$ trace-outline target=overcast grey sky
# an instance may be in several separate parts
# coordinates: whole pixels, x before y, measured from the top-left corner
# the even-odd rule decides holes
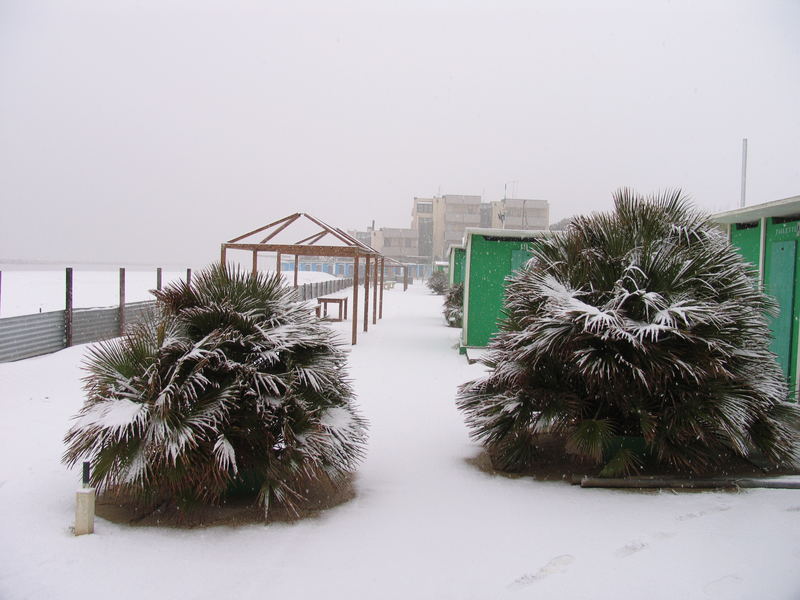
[[[537,1],[271,2],[172,0],[0,0],[0,260],[23,259],[201,262],[216,259],[220,242],[295,211],[307,211],[344,228],[409,226],[412,197],[443,193],[482,194],[485,200],[501,199],[506,182],[517,197],[549,199],[552,221],[577,213],[608,209],[613,189],[630,185],[643,192],[680,186],[707,212],[735,208],[740,198],[741,138],[749,138],[748,205],[800,194],[800,2],[796,0],[710,1]]]

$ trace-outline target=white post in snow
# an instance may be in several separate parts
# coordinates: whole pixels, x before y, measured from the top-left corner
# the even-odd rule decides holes
[[[89,463],[84,461],[83,468],[83,487],[76,492],[76,507],[74,531],[75,536],[94,533],[95,501],[95,488],[89,486]]]

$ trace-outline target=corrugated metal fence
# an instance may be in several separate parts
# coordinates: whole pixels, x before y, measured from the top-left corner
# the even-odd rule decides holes
[[[62,310],[0,319],[0,362],[9,362],[54,352],[66,348],[66,311]],[[72,341],[74,345],[109,339],[118,336],[120,329],[120,308],[116,307],[102,308],[74,309],[72,317]],[[304,301],[337,292],[352,285],[352,279],[337,279],[297,286],[298,300]],[[143,319],[154,306],[156,302],[125,303],[124,317],[126,326]]]

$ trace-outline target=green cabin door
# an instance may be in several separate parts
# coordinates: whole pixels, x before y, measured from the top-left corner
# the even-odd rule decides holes
[[[773,333],[773,339],[770,350],[777,355],[779,363],[788,381],[791,371],[790,364],[792,341],[795,276],[796,241],[771,242],[769,251],[767,293],[773,297],[779,305],[780,311],[778,316],[772,320],[770,325]]]

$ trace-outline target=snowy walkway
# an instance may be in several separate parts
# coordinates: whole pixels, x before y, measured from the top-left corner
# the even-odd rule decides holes
[[[789,490],[754,490],[738,493],[643,493],[582,489],[562,483],[488,476],[467,462],[478,454],[453,403],[457,384],[481,374],[481,366],[468,366],[455,349],[459,332],[443,326],[440,298],[415,285],[405,293],[398,289],[386,292],[385,317],[352,349],[350,370],[363,412],[371,421],[369,455],[359,472],[355,500],[301,523],[212,528],[186,531],[121,526],[98,520],[96,535],[74,538],[70,534],[76,476],[60,467],[61,437],[81,402],[78,364],[83,347],[0,367],[0,500],[0,598],[209,598],[385,599],[606,598],[751,598],[794,599],[800,595],[800,492]],[[332,325],[348,332],[346,322]]]

